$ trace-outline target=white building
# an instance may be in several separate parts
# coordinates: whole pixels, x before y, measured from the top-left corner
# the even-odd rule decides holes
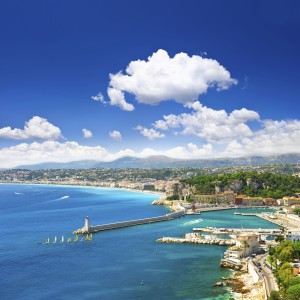
[[[250,234],[244,233],[239,235],[238,235],[236,239],[236,245],[229,248],[228,249],[224,254],[224,258],[227,259],[233,258],[236,259],[247,257],[259,250],[259,239],[258,235],[254,234]]]

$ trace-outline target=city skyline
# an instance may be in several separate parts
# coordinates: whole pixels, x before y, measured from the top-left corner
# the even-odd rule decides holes
[[[125,156],[147,157],[153,155],[164,155],[175,158],[198,159],[280,154],[300,152],[299,80],[298,72],[300,44],[296,42],[300,26],[300,6],[295,0],[284,3],[280,1],[216,1],[166,1],[162,3],[158,1],[107,1],[83,3],[77,1],[43,2],[31,0],[25,3],[18,1],[1,4],[0,33],[2,41],[0,52],[1,105],[0,120],[0,168],[45,162],[65,162],[89,159],[103,161],[109,161]]]

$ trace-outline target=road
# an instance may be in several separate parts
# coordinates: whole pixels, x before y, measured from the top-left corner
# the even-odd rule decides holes
[[[278,287],[274,276],[273,275],[272,271],[268,268],[264,262],[265,258],[266,258],[267,254],[261,254],[263,255],[258,255],[254,258],[252,260],[254,264],[257,268],[257,271],[259,271],[258,263],[259,264],[260,262],[261,266],[261,271],[258,273],[261,274],[265,279],[267,296],[269,297],[270,296],[270,292],[274,290],[278,290]]]

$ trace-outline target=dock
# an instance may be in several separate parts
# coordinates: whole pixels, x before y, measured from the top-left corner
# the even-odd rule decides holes
[[[277,228],[271,229],[264,229],[258,228],[260,229],[248,228],[202,228],[193,228],[193,231],[196,232],[204,232],[214,234],[225,234],[244,233],[248,232],[249,233],[263,234],[272,235],[277,235],[282,233],[282,230]]]
[[[184,210],[180,210],[180,211],[172,213],[167,214],[162,216],[147,218],[134,220],[104,224],[100,225],[92,226],[89,225],[89,219],[87,216],[85,219],[85,225],[84,227],[74,231],[73,234],[78,234],[95,233],[101,231],[102,231],[121,228],[139,225],[148,224],[165,221],[173,220],[173,219],[181,217],[185,215],[185,211]]]

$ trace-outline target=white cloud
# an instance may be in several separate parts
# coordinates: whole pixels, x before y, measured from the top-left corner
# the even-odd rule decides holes
[[[122,136],[120,132],[118,131],[111,131],[113,132],[109,132],[109,136],[113,139],[118,141],[122,140]]]
[[[255,155],[264,155],[281,154],[294,152],[299,153],[300,145],[300,120],[279,121],[269,120],[263,120],[262,123],[262,129],[257,130],[253,136],[240,139],[240,141],[234,140],[229,144],[221,155],[231,156],[231,157]]]
[[[145,157],[159,155],[163,155],[168,156],[173,158],[184,159],[198,159],[208,157],[210,157],[213,152],[213,146],[210,144],[206,144],[199,148],[198,146],[192,143],[190,143],[185,146],[179,146],[162,151],[158,151],[150,148],[146,148],[141,151],[138,155],[140,157]]]
[[[106,103],[106,102],[104,98],[104,97],[100,91],[96,96],[92,96],[91,99],[94,99],[92,100],[100,102],[104,104]]]
[[[229,114],[224,110],[215,110],[204,106],[198,101],[195,102],[186,104],[186,106],[194,110],[190,113],[185,113],[178,115],[171,114],[163,117],[163,120],[159,120],[154,123],[154,128],[162,130],[177,129],[181,129],[181,134],[188,135],[194,135],[200,138],[202,138],[210,142],[226,142],[226,141],[241,137],[248,137],[253,135],[252,131],[245,122],[259,120],[259,115],[254,111],[248,110],[244,108],[240,110],[235,110]]]
[[[178,53],[172,59],[165,50],[160,49],[146,60],[138,60],[130,62],[126,70],[126,75],[120,72],[116,74],[110,74],[110,81],[108,91],[108,95],[110,99],[110,104],[118,106],[124,110],[130,111],[134,109],[133,105],[127,102],[125,98],[125,92],[133,94],[138,102],[148,104],[157,104],[163,101],[172,100],[185,104],[198,99],[199,95],[206,93],[209,88],[216,87],[218,91],[227,89],[232,85],[237,84],[236,80],[231,78],[230,73],[221,65],[215,60],[201,57],[197,55],[189,56],[185,53]]]
[[[93,135],[91,131],[87,129],[82,129],[83,134],[84,138],[91,138]]]
[[[136,130],[140,131],[141,134],[146,137],[150,140],[153,140],[159,138],[165,138],[165,134],[163,134],[159,132],[154,129],[148,129],[140,125],[136,127]]]
[[[10,127],[5,127],[0,129],[0,138],[16,139],[20,140],[21,139],[28,139],[33,138],[53,140],[60,138],[62,138],[61,130],[57,127],[50,123],[45,119],[35,115],[32,119],[25,123],[24,129],[13,129]]]
[[[125,156],[146,157],[153,155],[164,155],[176,158],[187,159],[198,159],[222,157],[239,157],[251,155],[267,155],[289,153],[295,152],[299,153],[300,145],[300,120],[282,121],[276,121],[268,120],[263,122],[263,128],[258,130],[254,136],[238,139],[233,139],[226,144],[221,144],[207,143],[203,145],[197,145],[194,143],[190,143],[184,146],[179,146],[168,149],[160,150],[149,148],[145,148],[139,152],[131,149],[123,149],[117,152],[113,153],[100,146],[85,146],[81,145],[76,142],[67,142],[61,143],[56,141],[34,142],[30,144],[24,143],[14,146],[0,149],[0,166],[3,168],[8,168],[20,165],[26,165],[44,162],[65,162],[83,160],[88,159],[102,161],[111,161]]]
[[[83,160],[87,159],[101,161],[111,161],[125,156],[146,157],[153,155],[167,155],[172,157],[185,158],[202,158],[208,155],[212,152],[212,146],[208,144],[200,148],[193,144],[189,144],[185,147],[177,147],[162,151],[158,151],[153,149],[147,148],[139,152],[137,152],[131,149],[124,149],[114,153],[109,152],[107,149],[99,146],[85,146],[81,145],[76,142],[66,142],[62,143],[55,141],[46,141],[41,143],[35,142],[30,144],[24,143],[14,146],[0,149],[0,165],[4,168],[9,168],[21,165],[27,165],[45,162],[66,162]]]
[[[42,143],[34,142],[30,144],[24,143],[14,146],[8,148],[4,148],[0,150],[0,165],[3,167],[11,167],[24,164],[26,165],[30,164],[34,164],[44,162],[66,162],[87,159],[94,159],[101,160],[108,155],[107,150],[101,147],[94,147],[82,146],[75,142],[70,142],[60,143],[56,141],[46,141]]]
[[[124,93],[120,90],[113,88],[108,88],[107,91],[108,94],[110,99],[110,104],[116,106],[117,106],[126,111],[132,111],[134,110],[134,106],[133,105],[126,102]]]

